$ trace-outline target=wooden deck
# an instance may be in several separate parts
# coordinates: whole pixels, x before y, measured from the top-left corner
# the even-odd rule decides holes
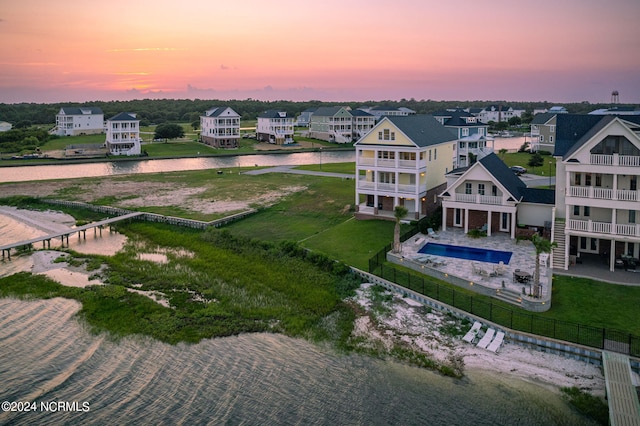
[[[631,379],[631,369],[628,357],[621,354],[603,351],[603,362],[606,385],[606,389],[609,408],[610,422],[611,426],[640,426],[640,404],[636,390]]]

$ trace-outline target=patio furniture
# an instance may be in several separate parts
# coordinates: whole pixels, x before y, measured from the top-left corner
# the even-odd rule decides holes
[[[490,327],[478,343],[477,347],[481,348],[486,349],[492,340],[495,334],[495,330],[491,328]]]
[[[473,262],[471,262],[472,268],[473,273],[477,274],[481,274],[482,269],[479,267],[477,263]]]
[[[525,271],[518,270],[514,271],[514,281],[520,283],[527,283],[531,280],[532,276],[530,273],[529,273]]]
[[[424,243],[425,239],[423,237],[419,237],[414,240],[415,245],[422,245]]]
[[[499,264],[494,267],[494,273],[497,275],[502,276],[506,272],[506,268],[503,261],[500,261]]]
[[[434,239],[438,239],[439,237],[432,228],[428,228],[427,233],[428,231],[428,236]]]
[[[541,253],[539,256],[539,264],[546,267],[548,266],[549,254],[550,253]]]
[[[488,226],[488,224],[486,223],[481,227],[478,229],[482,232],[487,232]]]
[[[497,353],[503,342],[505,336],[504,332],[500,331],[498,331],[495,337],[488,346],[487,349],[492,352]]]
[[[473,341],[476,337],[482,325],[482,324],[477,321],[476,321],[471,328],[465,335],[462,339],[464,341],[470,343],[474,342]]]

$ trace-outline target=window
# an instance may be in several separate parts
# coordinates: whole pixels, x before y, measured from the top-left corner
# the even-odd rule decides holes
[[[492,185],[492,196],[497,196],[497,187],[496,185]]]
[[[629,210],[629,223],[631,224],[635,224],[636,222],[636,211],[634,210]]]
[[[582,250],[586,250],[587,246],[587,238],[585,237],[580,237],[580,247]]]
[[[472,194],[472,184],[470,183],[465,183],[465,194]]]
[[[602,174],[598,173],[596,174],[595,175],[595,186],[597,187],[601,187],[602,185]]]
[[[576,173],[574,179],[576,187],[581,185],[581,173]]]
[[[432,153],[431,150],[429,150],[428,155],[429,156],[428,161],[431,161],[432,157]]]
[[[480,136],[484,136],[485,132],[485,129],[484,128],[480,128],[478,129],[478,133]]]
[[[544,141],[544,135],[540,135],[539,138],[539,140],[542,144]]]
[[[467,128],[463,128],[461,129],[462,133],[462,136],[469,136],[469,129]]]
[[[577,205],[573,207],[573,215],[575,216],[579,216],[580,214],[580,210],[579,205],[578,207]]]
[[[395,184],[395,173],[382,172],[381,174],[380,172],[380,178],[379,183]]]
[[[503,231],[507,231],[509,230],[510,222],[510,214],[505,212],[501,213],[501,221],[500,230]]]
[[[434,160],[437,160],[437,148],[435,148],[434,151]]]
[[[598,249],[597,242],[599,241],[595,238],[590,238],[590,247],[591,251],[597,251]]]
[[[591,173],[586,173],[585,176],[585,186],[591,186]]]
[[[555,132],[555,125],[550,125],[549,128],[550,132],[553,132],[551,133]]]
[[[549,136],[549,143],[553,143],[553,136]]]
[[[585,217],[589,217],[590,215],[590,206],[584,206],[584,215]]]
[[[478,185],[478,194],[483,195],[485,195],[485,185],[481,183],[479,184]]]
[[[637,177],[635,176],[631,176],[630,179],[630,190],[635,191],[637,190]]]

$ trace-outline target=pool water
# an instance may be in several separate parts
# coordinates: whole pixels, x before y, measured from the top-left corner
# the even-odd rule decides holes
[[[457,246],[434,243],[428,243],[421,248],[418,252],[422,254],[426,254],[464,259],[498,264],[501,260],[504,264],[508,264],[512,256],[512,252],[501,251],[463,246]]]

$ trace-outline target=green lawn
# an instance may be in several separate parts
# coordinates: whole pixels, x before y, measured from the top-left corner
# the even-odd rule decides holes
[[[297,169],[315,171],[319,171],[336,173],[353,174],[355,173],[355,162],[349,162],[347,163],[326,163],[321,166],[319,164],[303,165],[295,167]]]
[[[549,176],[549,172],[551,169],[551,176],[555,176],[556,173],[555,160],[552,156],[543,156],[544,161],[544,165],[539,167],[533,168],[528,165],[530,159],[532,154],[524,152],[509,153],[501,154],[496,151],[496,153],[509,167],[517,165],[524,167],[527,169],[529,173],[540,175]],[[552,162],[551,167],[549,167],[549,162]]]

